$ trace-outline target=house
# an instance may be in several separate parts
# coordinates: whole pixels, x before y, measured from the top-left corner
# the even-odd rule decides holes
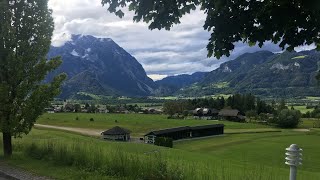
[[[205,108],[203,108],[203,109],[202,113],[203,111],[202,119],[211,120],[218,116],[219,112],[217,109]]]
[[[193,115],[196,119],[197,118],[201,117],[203,113],[203,109],[201,108],[195,108],[197,109],[193,110]]]
[[[55,113],[55,109],[53,108],[45,108],[45,111],[50,114],[51,114]]]
[[[150,132],[145,135],[144,142],[150,144],[154,144],[156,138],[159,137],[164,137],[171,138],[174,140],[184,139],[189,138],[203,137],[208,136],[219,135],[224,133],[224,125],[222,124],[216,124],[212,125],[208,125],[192,127],[187,126],[167,129],[155,131]]]
[[[74,112],[75,110],[75,109],[74,105],[70,103],[66,103],[65,105],[64,103],[64,111],[67,112]]]
[[[120,127],[118,126],[117,126],[105,131],[101,133],[103,139],[107,140],[122,141],[129,141],[130,139],[130,135],[131,131]]]
[[[122,114],[128,114],[131,112],[129,111],[124,107],[121,106],[121,108],[120,106],[116,112]]]
[[[105,108],[97,108],[96,112],[99,113],[109,113],[109,110]]]
[[[205,108],[198,108],[194,110],[193,113],[195,119],[201,119],[210,120],[215,118],[213,117],[217,117],[219,112],[217,109]]]
[[[223,109],[219,112],[218,116],[222,119],[233,121],[240,122],[245,122],[245,116],[242,115],[239,110],[235,109]]]

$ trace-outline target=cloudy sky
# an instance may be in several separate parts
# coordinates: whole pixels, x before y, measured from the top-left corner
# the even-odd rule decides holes
[[[241,43],[236,44],[236,48],[229,58],[224,57],[219,60],[212,58],[207,58],[206,46],[210,34],[203,29],[205,17],[202,11],[197,10],[182,18],[182,23],[173,27],[171,31],[159,30],[150,31],[147,24],[143,23],[134,23],[132,19],[132,13],[125,10],[125,17],[121,19],[106,11],[106,7],[102,7],[101,0],[49,0],[49,7],[53,10],[53,14],[55,23],[55,29],[52,41],[54,46],[61,46],[67,40],[70,34],[77,34],[92,35],[98,37],[107,37],[112,39],[131,54],[142,64],[149,77],[156,80],[167,76],[181,74],[189,74],[199,71],[211,71],[217,68],[221,63],[234,58],[246,52],[254,52],[261,49],[257,47],[250,47]],[[276,46],[268,42],[262,49],[267,50],[275,52],[282,51]]]

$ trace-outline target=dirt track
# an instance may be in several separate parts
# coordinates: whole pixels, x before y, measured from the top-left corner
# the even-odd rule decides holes
[[[100,136],[100,133],[104,130],[97,130],[91,129],[79,128],[67,127],[55,126],[49,125],[35,124],[35,127],[43,128],[54,129],[62,130],[67,131],[73,132],[85,135],[94,136]]]

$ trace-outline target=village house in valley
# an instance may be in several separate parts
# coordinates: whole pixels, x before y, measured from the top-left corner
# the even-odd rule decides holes
[[[223,119],[232,121],[241,122],[245,122],[245,116],[242,115],[239,110],[235,109],[223,109],[219,112],[218,117],[219,115],[220,119]]]
[[[200,119],[211,120],[217,117],[219,113],[219,110],[210,108],[195,108],[197,109],[193,110],[193,115],[195,119]]]

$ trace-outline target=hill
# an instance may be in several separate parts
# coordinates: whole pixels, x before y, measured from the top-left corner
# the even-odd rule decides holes
[[[204,79],[208,73],[209,72],[197,72],[190,75],[186,74],[185,74],[174,76],[170,76],[163,79],[155,82],[158,87],[157,92],[159,94],[169,94],[174,92],[184,87],[190,86],[191,85]]]
[[[267,51],[261,51],[253,53],[246,53],[231,61],[224,63],[217,69],[209,73],[204,79],[193,85],[184,88],[176,93],[189,96],[200,95],[211,95],[217,93],[252,93],[256,95],[279,97],[306,96],[311,95],[315,96],[320,94],[315,77],[319,69],[320,53],[316,51],[290,52],[284,52],[279,54],[275,54]]]
[[[64,98],[74,97],[81,92],[99,95],[115,95],[138,96],[146,96],[153,92],[156,87],[155,83],[147,76],[145,71],[140,63],[132,56],[111,39],[107,38],[97,38],[90,36],[73,35],[72,40],[59,47],[51,47],[48,57],[62,56],[63,64],[54,72],[48,76],[48,80],[58,73],[65,72],[68,76],[68,78],[63,85],[61,97]]]

